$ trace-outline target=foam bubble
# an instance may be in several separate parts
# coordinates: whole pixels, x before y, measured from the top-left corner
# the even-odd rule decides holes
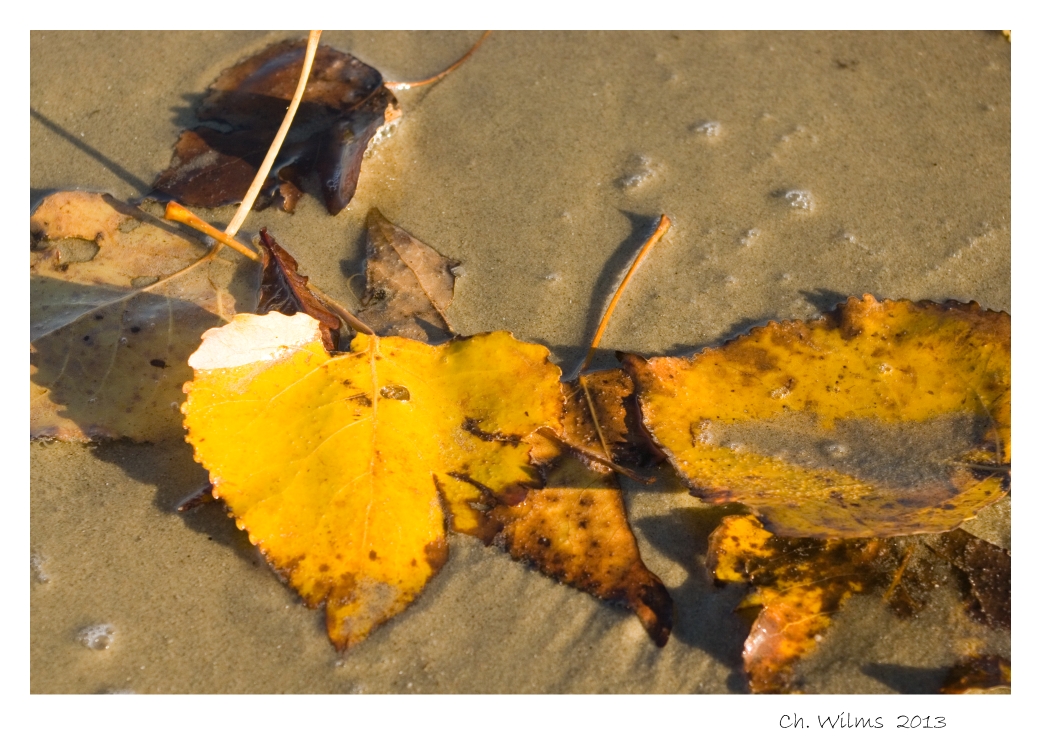
[[[86,647],[92,650],[106,650],[111,646],[115,633],[114,628],[111,624],[103,623],[99,623],[82,628],[78,633],[77,640]]]
[[[643,155],[638,155],[631,160],[632,167],[618,181],[619,186],[625,189],[632,189],[638,187],[650,179],[655,176],[656,172],[653,168],[650,159]]]
[[[802,189],[787,190],[783,195],[783,198],[792,209],[809,212],[815,208],[815,199],[810,191]]]
[[[44,583],[50,580],[44,569],[44,560],[43,556],[36,552],[32,552],[30,558],[31,573],[33,580],[40,583]]]
[[[750,246],[761,234],[761,230],[756,228],[752,228],[745,231],[742,236],[738,240],[738,244],[742,246]]]

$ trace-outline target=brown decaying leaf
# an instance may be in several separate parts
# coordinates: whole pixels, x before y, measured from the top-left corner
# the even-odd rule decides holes
[[[718,348],[705,350],[689,358],[624,356],[624,365],[635,381],[644,422],[692,493],[714,503],[739,502],[752,509],[772,531],[789,536],[842,537],[890,536],[951,530],[1009,492],[1010,476],[1010,316],[980,309],[977,304],[878,301],[866,294],[862,300],[851,298],[833,312],[814,321],[772,322]]]
[[[571,444],[583,446],[597,453],[603,453],[605,447],[609,452],[608,458],[618,464],[637,467],[646,466],[662,461],[666,458],[653,443],[639,417],[638,405],[631,377],[623,369],[612,369],[583,374],[578,381],[564,382],[564,398],[575,407],[566,409],[564,419],[564,439]],[[588,408],[586,394],[592,399],[593,412]]]
[[[170,167],[157,177],[154,188],[188,205],[210,207],[241,201],[251,183],[282,120],[300,76],[306,44],[302,41],[281,41],[221,73],[195,112],[200,122],[219,122],[224,129],[200,126],[180,134]],[[353,198],[365,150],[378,131],[400,115],[395,97],[383,84],[381,73],[347,54],[323,45],[318,49],[300,108],[257,205],[268,205],[277,193],[285,209],[291,211],[310,181],[317,182],[329,213],[338,214]]]
[[[952,694],[1003,693],[1009,692],[1011,685],[1011,665],[1009,660],[1003,657],[994,655],[983,655],[972,657],[953,665],[939,693]]]
[[[453,298],[455,278],[453,271],[459,266],[459,262],[446,257],[388,221],[377,209],[373,208],[367,216],[366,289],[358,316],[378,334],[400,336],[430,343],[439,343],[455,334],[446,317],[446,311]]]
[[[178,408],[183,399],[181,384],[192,376],[186,358],[197,347],[203,331],[231,317],[237,309],[254,309],[256,285],[255,267],[230,250],[214,254],[148,214],[101,194],[68,192],[49,195],[31,216],[31,260],[30,437],[75,440],[124,437],[147,442],[183,435]]]
[[[969,614],[978,621],[993,627],[1011,628],[1010,594],[1011,572],[1011,557],[1007,551],[974,536],[962,530],[956,530],[927,543],[929,548],[956,568],[964,578],[969,599]]]
[[[970,612],[986,601],[988,610],[999,612],[1010,607],[1008,580],[992,574],[993,562],[1006,552],[961,530],[934,536],[828,540],[778,537],[768,532],[753,515],[725,517],[709,538],[707,568],[719,582],[745,582],[754,587],[739,607],[760,607],[744,646],[744,664],[752,692],[786,692],[792,689],[793,670],[798,660],[813,650],[846,600],[854,594],[883,590],[885,600],[896,615],[909,618],[926,605],[930,594],[952,576],[950,566],[944,564],[946,558],[932,553],[933,549],[969,550],[952,565],[978,584],[961,591]],[[996,627],[1004,626],[995,617],[985,622]]]
[[[338,347],[341,322],[307,287],[308,277],[298,274],[298,263],[263,227],[260,231],[260,240],[264,251],[262,255],[263,270],[260,287],[260,297],[256,312],[260,315],[274,310],[289,316],[301,311],[319,321],[323,344],[329,352],[335,351]]]

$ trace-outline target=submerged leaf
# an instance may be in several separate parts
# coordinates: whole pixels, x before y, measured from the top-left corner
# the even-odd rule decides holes
[[[930,549],[954,566],[965,579],[969,604],[969,612],[973,618],[989,626],[1011,629],[1010,597],[1011,559],[1007,551],[974,536],[962,530],[955,530],[938,538],[928,544]]]
[[[196,110],[198,121],[218,123],[219,127],[200,126],[183,132],[176,145],[171,166],[158,176],[154,188],[188,205],[212,207],[240,201],[247,191],[283,119],[301,73],[306,45],[304,41],[282,41],[222,72]],[[385,88],[381,73],[347,54],[322,45],[317,52],[300,107],[261,195],[266,204],[279,193],[285,209],[291,211],[300,192],[307,189],[309,182],[317,182],[329,213],[338,214],[353,198],[365,150],[375,135],[400,115],[394,95]]]
[[[255,302],[255,269],[230,250],[216,255],[146,213],[101,194],[70,192],[49,195],[31,216],[31,263],[30,436],[75,440],[124,437],[142,441],[157,440],[183,434],[178,408],[183,398],[180,386],[192,375],[186,359],[197,348],[202,332],[233,316],[237,308],[252,309]]]
[[[936,588],[951,576],[949,568],[943,569],[943,558],[934,556],[931,549],[972,549],[971,563],[964,559],[957,568],[971,578],[979,579],[993,568],[992,559],[1007,553],[960,530],[932,537],[841,539],[784,538],[769,533],[753,515],[726,516],[710,537],[706,565],[718,581],[749,583],[754,588],[739,607],[760,608],[744,647],[744,665],[753,692],[783,692],[790,689],[795,663],[814,649],[846,600],[854,594],[881,590],[890,608],[902,618],[918,613]],[[962,593],[970,609],[978,608],[984,599],[994,611],[1010,607],[1009,579],[993,581],[996,576]]]
[[[405,339],[356,335],[349,354],[331,357],[321,343],[317,320],[303,315],[288,317],[273,312],[264,316],[238,315],[231,324],[209,332],[190,362],[197,375],[186,387],[185,422],[197,460],[209,470],[215,496],[223,500],[252,540],[311,607],[325,602],[329,636],[340,649],[358,643],[376,626],[408,606],[447,557],[441,494],[445,489],[459,501],[484,493],[503,498],[541,482],[530,462],[529,436],[542,425],[559,430],[560,409],[559,372],[542,346],[519,342],[504,331],[459,339],[435,347]],[[483,435],[510,435],[511,441],[487,440]],[[258,437],[258,425],[279,425]]]
[[[635,380],[645,425],[693,493],[713,503],[740,502],[752,509],[772,531],[790,536],[861,537],[947,531],[1006,494],[1010,483],[1010,317],[1006,314],[980,310],[977,304],[877,301],[868,295],[861,300],[852,298],[834,312],[815,321],[773,322],[716,349],[705,350],[689,358],[624,356],[625,367]]]
[[[375,208],[367,216],[366,289],[358,316],[378,334],[408,337],[415,340],[436,343],[452,336],[454,332],[446,317],[446,310],[451,303],[454,292],[455,270],[460,263],[444,256],[391,223]]]

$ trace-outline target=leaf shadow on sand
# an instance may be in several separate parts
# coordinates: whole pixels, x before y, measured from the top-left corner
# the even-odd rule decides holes
[[[741,656],[744,641],[750,631],[749,623],[734,611],[746,592],[746,587],[738,586],[717,587],[712,581],[704,564],[709,536],[724,516],[742,512],[740,505],[723,505],[718,507],[696,508],[674,508],[669,513],[631,521],[641,535],[655,550],[681,566],[688,575],[680,587],[668,587],[675,604],[675,618],[671,637],[686,645],[701,650],[730,670],[725,684],[730,692],[749,693]],[[653,485],[643,491],[654,492]]]
[[[129,184],[141,197],[150,191],[150,186],[118,162],[99,151],[35,109],[30,107],[30,117],[81,152],[96,161],[122,181]],[[34,188],[30,187],[30,212],[43,197],[56,190],[53,188]]]

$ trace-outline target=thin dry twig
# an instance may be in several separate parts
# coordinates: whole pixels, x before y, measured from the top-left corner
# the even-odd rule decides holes
[[[649,252],[669,229],[671,222],[667,216],[662,214],[658,225],[655,231],[640,250],[616,291],[603,316],[591,342],[588,353],[580,368],[579,372],[585,371],[600,341],[617,304],[624,290],[627,286],[635,271]]]

